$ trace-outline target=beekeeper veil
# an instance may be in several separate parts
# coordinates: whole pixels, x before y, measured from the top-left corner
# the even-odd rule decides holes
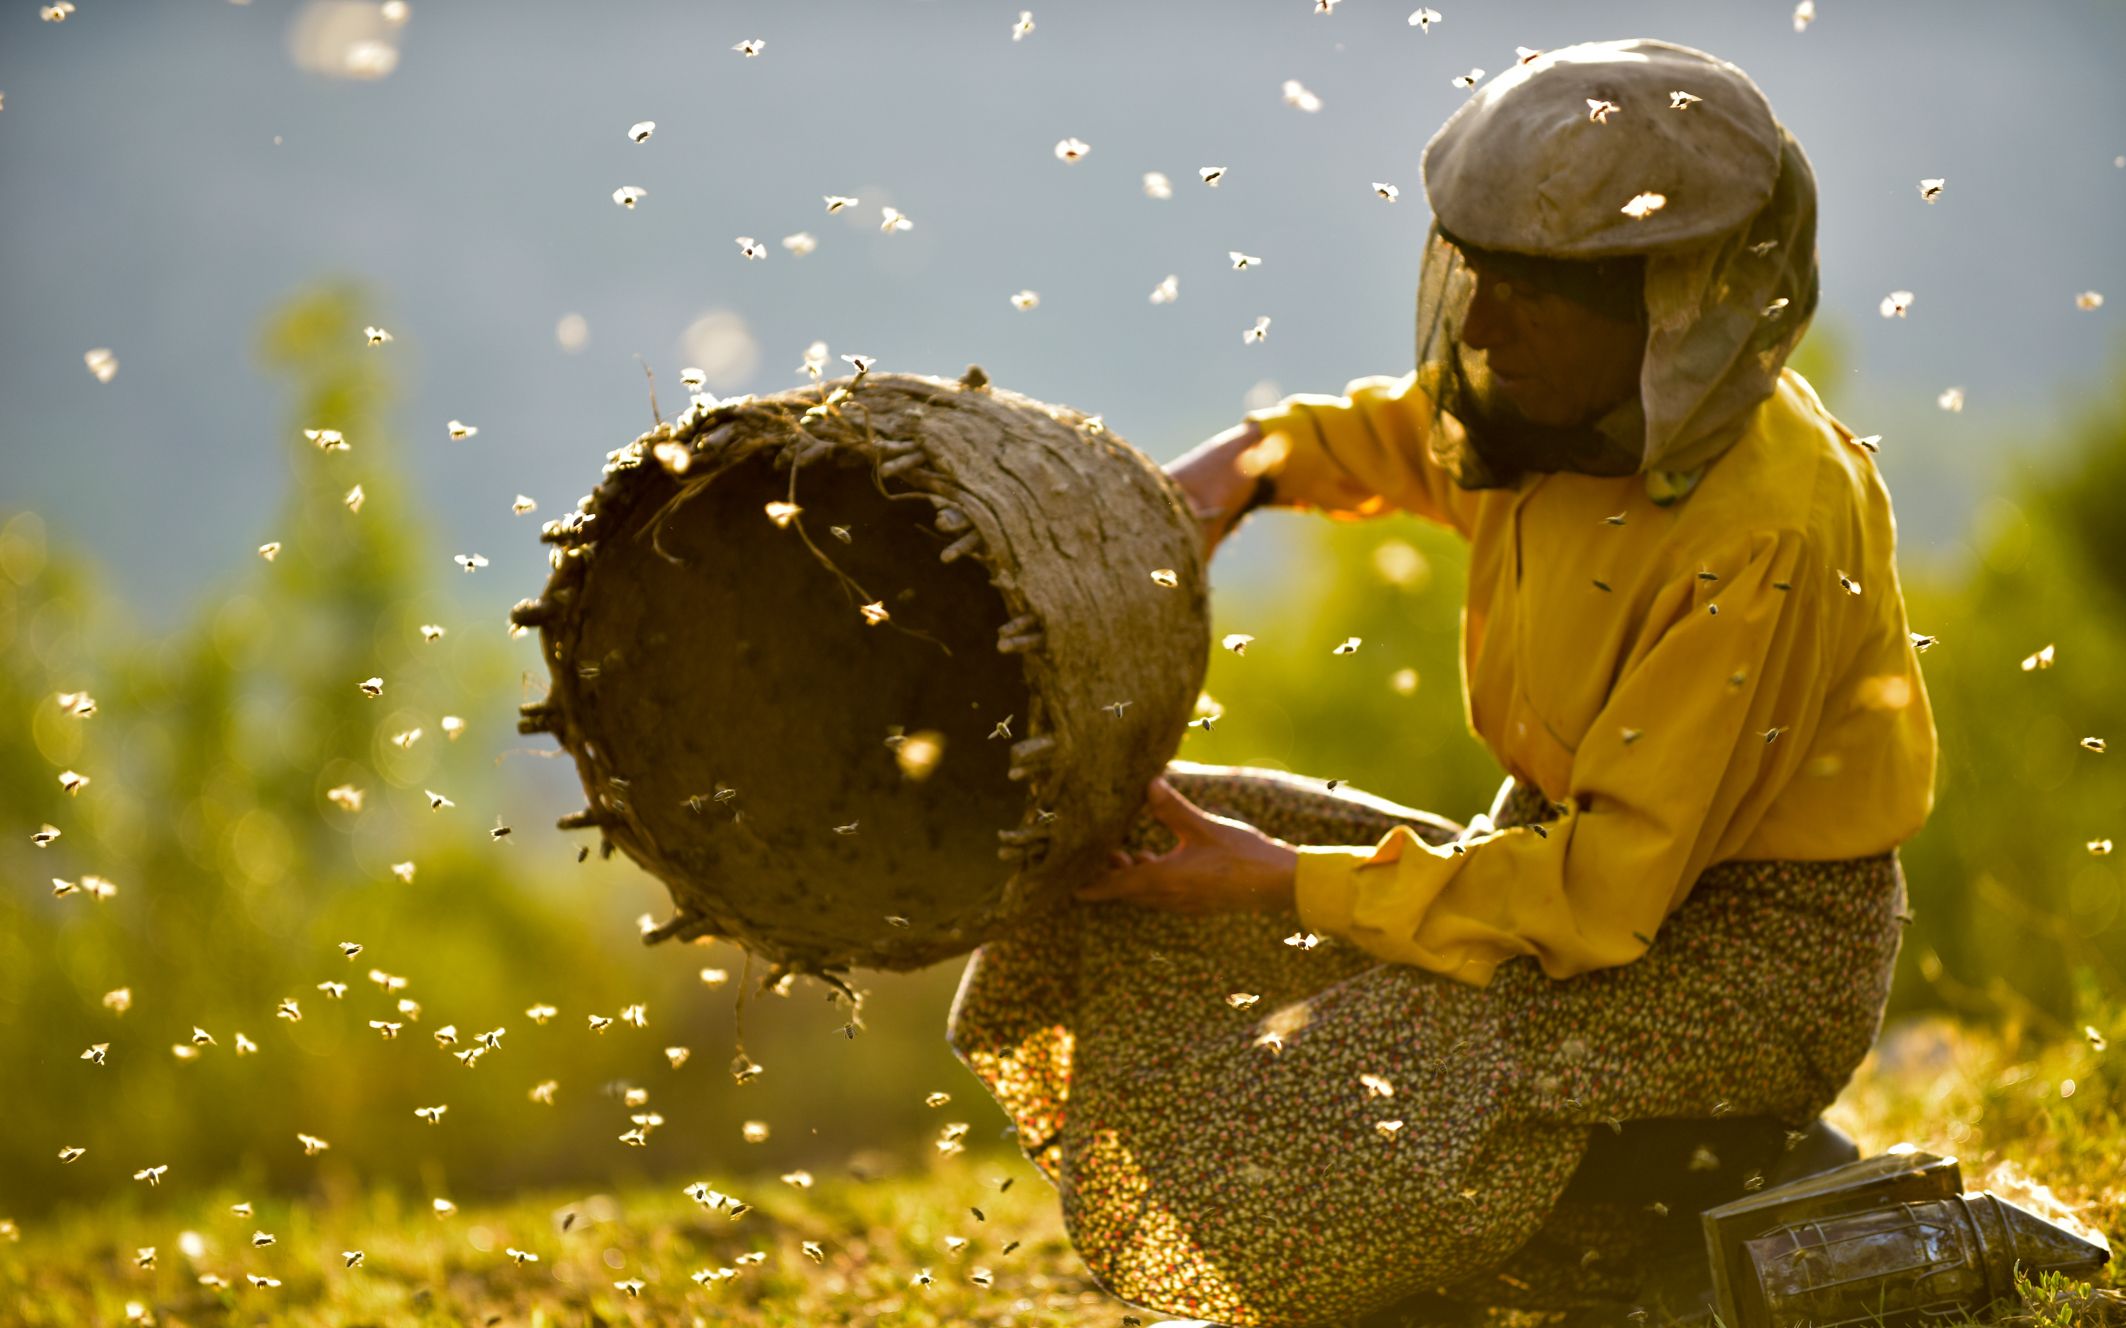
[[[1465,489],[1512,486],[1524,472],[1644,473],[1655,500],[1668,503],[1688,492],[1705,466],[1739,438],[1753,409],[1772,394],[1783,363],[1805,330],[1818,300],[1814,177],[1801,150],[1744,71],[1697,50],[1650,39],[1582,44],[1541,53],[1478,89],[1426,146],[1421,171],[1435,216],[1423,259],[1417,309],[1417,364],[1435,411],[1429,442],[1435,458]],[[1498,392],[1483,350],[1465,344],[1461,330],[1476,288],[1466,248],[1509,258],[1574,261],[1534,265],[1583,279],[1620,266],[1638,275],[1645,338],[1638,393],[1590,424],[1565,429],[1529,422]]]

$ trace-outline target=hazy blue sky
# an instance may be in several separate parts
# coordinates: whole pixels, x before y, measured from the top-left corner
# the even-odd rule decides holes
[[[1647,35],[1703,47],[1748,69],[1810,153],[1820,182],[1824,304],[1817,324],[1846,334],[1852,373],[1823,392],[1857,429],[1879,432],[1908,547],[1953,539],[1994,463],[2062,402],[2099,389],[2120,345],[2126,155],[2126,6],[2107,0],[2023,4],[1825,0],[1807,32],[1793,30],[1790,2],[1452,3],[1428,36],[1405,23],[1414,0],[1343,0],[1326,16],[1308,0],[1030,0],[1036,30],[1010,39],[1022,1],[413,0],[393,73],[367,82],[305,72],[292,53],[305,5],[281,0],[86,0],[60,25],[23,0],[0,11],[0,506],[38,509],[66,542],[95,545],[113,583],[163,621],[256,555],[289,462],[285,392],[250,357],[260,314],[311,279],[340,274],[367,282],[406,388],[398,422],[437,528],[435,557],[477,548],[495,564],[472,588],[498,611],[544,578],[533,522],[507,511],[520,490],[551,516],[593,485],[604,453],[649,423],[638,352],[658,370],[670,408],[696,320],[727,310],[758,346],[757,366],[713,384],[725,392],[789,387],[808,342],[877,355],[881,368],[950,375],[978,360],[1001,385],[1089,410],[1162,462],[1237,419],[1250,388],[1317,391],[1409,366],[1418,241],[1428,216],[1416,165],[1422,144],[1463,97],[1452,75],[1510,65],[1515,47]],[[1280,536],[1244,540],[1223,580],[1248,575]],[[116,379],[99,385],[81,357],[105,345],[120,358]],[[1882,320],[1876,303],[1899,287],[1918,294],[1907,320]],[[556,321],[575,313],[589,335],[573,354],[557,344]],[[880,233],[880,206],[892,203],[916,223],[906,234]],[[1320,96],[1318,113],[1285,104],[1288,78]],[[1261,313],[1274,318],[1266,343],[1245,347],[1240,333]],[[1146,170],[1173,178],[1170,201],[1144,196]],[[799,259],[778,242],[803,229],[819,246]],[[1969,394],[1958,416],[1933,404],[1950,384]],[[1157,307],[1146,296],[1170,272],[1180,298]],[[851,214],[824,215],[826,193],[860,197]],[[1053,147],[1073,135],[1092,151],[1067,165]],[[610,198],[624,184],[649,191],[632,212]],[[1259,270],[1232,272],[1229,248],[1263,257]],[[1949,182],[1931,207],[1915,187],[1927,175]],[[771,256],[748,263],[737,235],[757,236]],[[477,424],[476,439],[447,440],[451,417]],[[2112,296],[2094,313],[2074,307],[2086,288]],[[1195,176],[1210,163],[1229,168],[1215,191]],[[640,147],[625,132],[643,118],[658,128]],[[729,48],[765,38],[757,59]]]

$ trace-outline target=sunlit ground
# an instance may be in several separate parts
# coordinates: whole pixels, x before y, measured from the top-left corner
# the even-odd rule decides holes
[[[928,1159],[865,1154],[832,1174],[755,1177],[616,1193],[553,1193],[438,1213],[432,1200],[355,1190],[292,1203],[222,1189],[177,1214],[144,1215],[138,1199],[9,1226],[0,1246],[0,1300],[23,1325],[220,1322],[525,1324],[640,1323],[1109,1325],[1160,1317],[1104,1296],[1069,1249],[1052,1189],[1016,1154],[931,1149]],[[1901,1141],[1961,1159],[1968,1190],[1988,1188],[2052,1218],[2101,1230],[2116,1248],[2126,1239],[2126,1122],[2107,1034],[2093,1026],[2076,1040],[2011,1040],[1932,1017],[1893,1025],[1830,1116],[1872,1154]],[[2034,1292],[2025,1324],[2113,1323],[2123,1307],[2057,1283],[2051,1299]]]

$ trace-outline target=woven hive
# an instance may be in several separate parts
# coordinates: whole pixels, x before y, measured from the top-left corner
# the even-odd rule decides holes
[[[517,604],[513,621],[538,628],[553,680],[546,699],[523,709],[520,729],[553,734],[574,758],[590,803],[561,826],[592,829],[669,887],[677,911],[650,938],[727,937],[795,972],[913,968],[962,953],[1066,895],[1095,872],[1141,806],[1146,785],[1177,750],[1200,690],[1209,652],[1208,594],[1196,526],[1178,486],[1153,462],[1080,413],[991,387],[975,367],[960,381],[873,372],[762,398],[697,399],[687,412],[611,454],[600,487],[544,532],[555,568],[541,597]]]

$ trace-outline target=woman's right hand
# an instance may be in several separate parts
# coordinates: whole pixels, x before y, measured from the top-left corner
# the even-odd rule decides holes
[[[1230,533],[1256,489],[1260,477],[1246,472],[1240,465],[1240,456],[1262,439],[1259,428],[1252,420],[1212,437],[1165,468],[1182,490],[1198,523],[1204,559],[1208,564],[1218,544]]]

